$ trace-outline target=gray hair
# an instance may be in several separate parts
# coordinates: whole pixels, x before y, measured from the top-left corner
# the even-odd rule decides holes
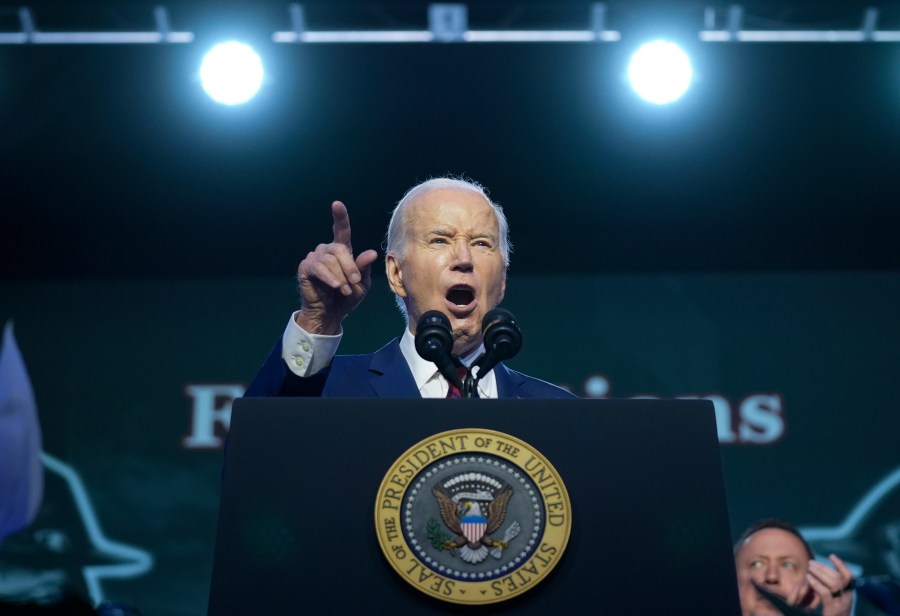
[[[407,245],[407,239],[405,231],[405,215],[408,205],[424,194],[431,191],[444,189],[467,190],[481,195],[493,209],[498,223],[499,233],[499,248],[505,267],[509,266],[512,245],[509,239],[509,232],[507,219],[501,206],[490,199],[484,186],[474,180],[458,177],[447,176],[429,179],[409,189],[395,207],[390,220],[385,240],[385,254],[393,254],[400,258],[405,256]],[[402,297],[396,296],[396,304],[408,322],[408,314]]]

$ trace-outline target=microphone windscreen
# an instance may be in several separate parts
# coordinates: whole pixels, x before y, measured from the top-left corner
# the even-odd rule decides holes
[[[451,353],[453,346],[453,340],[452,329],[448,317],[440,311],[432,310],[424,313],[417,322],[415,338],[415,347],[420,356],[429,361],[434,362],[447,356]]]
[[[514,316],[509,311],[502,308],[494,308],[485,315],[482,324],[483,339],[486,351],[494,360],[499,361],[509,359],[517,354],[520,350],[523,342],[521,330]]]

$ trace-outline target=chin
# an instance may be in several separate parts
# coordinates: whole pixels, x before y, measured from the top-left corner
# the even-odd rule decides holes
[[[478,335],[482,325],[475,315],[471,315],[461,318],[450,315],[450,321],[454,336],[457,340],[461,337],[472,337]]]
[[[453,328],[454,348],[454,353],[461,357],[467,354],[476,348],[481,343],[477,336],[477,332],[471,328],[465,327]]]

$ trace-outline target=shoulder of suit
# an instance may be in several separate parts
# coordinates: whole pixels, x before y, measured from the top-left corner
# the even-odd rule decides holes
[[[571,398],[579,398],[575,394],[563,388],[551,383],[525,374],[511,369],[507,367],[507,369],[514,378],[521,381],[522,386],[538,394],[542,397]]]

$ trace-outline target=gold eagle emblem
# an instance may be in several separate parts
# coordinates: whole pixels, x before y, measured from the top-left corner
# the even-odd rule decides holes
[[[518,524],[508,530],[503,540],[495,539],[492,535],[498,532],[506,519],[508,505],[513,493],[512,487],[506,485],[488,502],[465,498],[455,500],[443,486],[437,486],[431,491],[438,503],[441,517],[445,526],[454,534],[455,538],[444,541],[442,547],[452,552],[458,549],[463,560],[473,564],[483,561],[489,553],[495,552],[498,557],[502,549],[508,547],[510,538],[518,534]]]

